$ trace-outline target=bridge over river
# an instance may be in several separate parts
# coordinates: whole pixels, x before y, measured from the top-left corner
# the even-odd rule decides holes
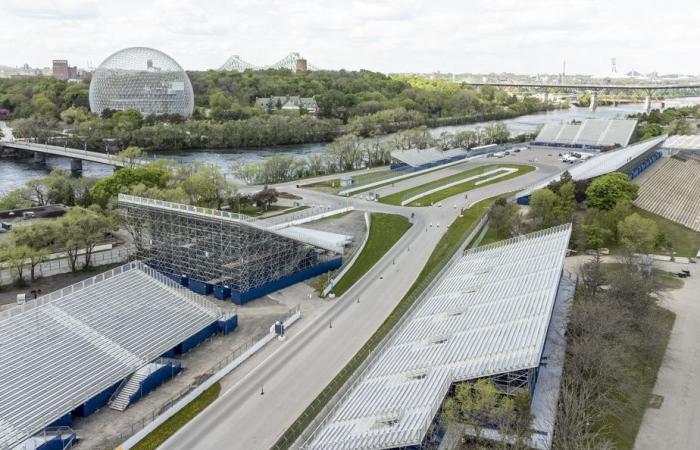
[[[71,173],[79,176],[82,172],[82,161],[88,161],[112,166],[116,168],[141,166],[147,164],[147,161],[140,159],[129,160],[110,154],[59,146],[27,141],[15,140],[4,140],[0,142],[0,147],[8,148],[33,152],[35,162],[45,162],[46,155],[52,155],[66,157],[71,159]]]
[[[646,93],[645,102],[645,112],[651,111],[651,97],[654,92],[661,92],[681,89],[688,90],[700,90],[700,83],[652,84],[614,84],[608,83],[604,84],[568,83],[506,82],[471,82],[465,81],[463,84],[476,87],[488,86],[501,87],[543,89],[545,92],[545,100],[547,95],[548,89],[571,89],[590,92],[591,94],[590,110],[595,112],[598,102],[598,92],[623,91],[642,91]]]

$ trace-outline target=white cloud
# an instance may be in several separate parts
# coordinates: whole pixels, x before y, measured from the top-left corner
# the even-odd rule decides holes
[[[187,69],[217,68],[233,53],[256,64],[272,63],[292,51],[299,51],[317,66],[330,68],[369,69],[382,71],[531,72],[558,72],[566,59],[568,72],[599,73],[608,71],[611,57],[617,57],[619,70],[700,73],[700,58],[695,57],[697,43],[700,39],[700,12],[690,0],[683,0],[661,5],[650,0],[438,0],[271,0],[262,2],[251,0],[30,0],[5,0],[2,7],[13,16],[4,26],[4,35],[10,38],[0,41],[0,64],[47,66],[52,58],[66,58],[80,66],[91,60],[96,64],[118,49],[133,45],[151,46],[169,53]]]

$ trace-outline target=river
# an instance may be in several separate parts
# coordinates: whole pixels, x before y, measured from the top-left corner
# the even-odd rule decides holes
[[[233,163],[248,163],[257,161],[276,154],[282,154],[300,157],[323,152],[325,143],[229,150],[209,149],[157,153],[152,156],[175,159],[184,163],[201,161],[218,165],[226,175],[231,175]],[[574,107],[564,110],[553,110],[500,121],[506,124],[513,135],[534,132],[539,125],[547,123],[561,123],[572,119],[595,118],[625,118],[627,114],[643,111],[643,104],[626,104],[617,106],[601,106],[593,113],[586,108]],[[31,155],[24,158],[0,159],[0,195],[22,186],[31,179],[45,176],[54,168],[70,169],[70,162],[67,158],[47,156],[45,165],[33,163]],[[88,176],[104,177],[111,174],[114,170],[109,166],[83,161],[83,175]],[[451,132],[476,129],[487,125],[489,121],[462,125],[440,127],[431,129],[431,133],[436,136],[445,131]],[[700,97],[672,99],[666,100],[666,107],[700,104]]]

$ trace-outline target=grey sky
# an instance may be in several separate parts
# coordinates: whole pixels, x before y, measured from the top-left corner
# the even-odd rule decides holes
[[[285,1],[211,0],[1,0],[0,9],[3,37],[0,41],[0,64],[48,67],[52,58],[68,58],[70,63],[85,66],[89,60],[95,65],[120,48],[137,45],[155,47],[171,55],[187,69],[217,68],[233,53],[255,64],[269,64],[297,50],[321,68],[369,69],[385,72],[482,72],[557,73],[566,59],[568,73],[609,73],[611,56],[617,57],[618,71],[652,71],[700,74],[700,58],[697,51],[700,40],[700,10],[689,0],[662,2],[647,0],[436,0],[430,1],[340,0],[291,0]]]

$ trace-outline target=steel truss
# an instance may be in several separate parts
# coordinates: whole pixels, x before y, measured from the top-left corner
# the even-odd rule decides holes
[[[192,279],[215,285],[225,285],[236,291],[245,292],[281,278],[310,268],[337,257],[335,253],[245,222],[214,215],[195,214],[188,211],[161,208],[145,201],[141,204],[131,201],[124,201],[121,195],[119,203],[126,226],[134,238],[136,257],[159,271],[176,276],[185,275]]]

